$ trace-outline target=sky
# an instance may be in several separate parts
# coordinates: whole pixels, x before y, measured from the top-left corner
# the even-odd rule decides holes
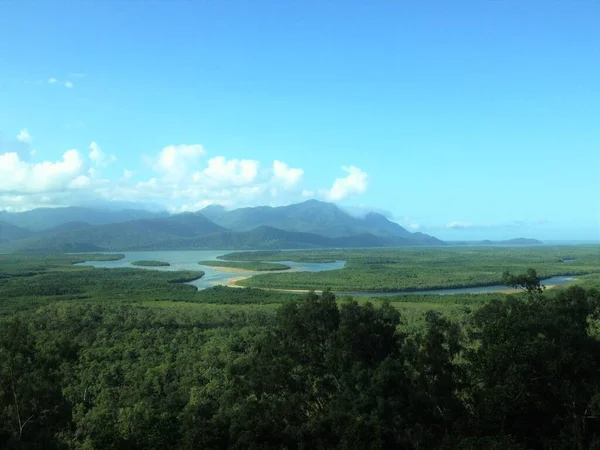
[[[88,205],[194,211],[214,202],[231,207],[288,204],[314,198],[357,210],[379,210],[411,231],[422,231],[444,239],[502,239],[523,236],[544,239],[600,240],[600,2],[590,0],[540,1],[495,0],[453,1],[260,1],[143,0],[31,1],[0,1],[0,210],[18,211],[47,206]]]

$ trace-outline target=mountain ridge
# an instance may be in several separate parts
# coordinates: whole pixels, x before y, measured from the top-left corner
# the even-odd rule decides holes
[[[248,231],[263,225],[285,230],[318,234],[328,237],[344,237],[367,233],[373,234],[377,236],[411,236],[412,234],[398,224],[391,221],[379,213],[371,212],[362,217],[356,217],[345,212],[335,204],[313,200],[308,200],[304,202],[285,206],[273,207],[266,206],[248,207],[229,210],[211,205],[199,211],[211,220],[225,228],[235,231]]]
[[[102,224],[93,224],[87,221],[65,221],[83,213],[81,209],[60,209],[56,211],[37,211],[33,216],[46,215],[53,218],[54,228],[46,227],[42,230],[26,232],[22,238],[11,241],[2,248],[14,251],[23,250],[63,249],[92,248],[120,251],[139,249],[168,249],[179,250],[201,248],[254,249],[340,247],[389,247],[396,246],[445,245],[437,238],[420,233],[411,233],[379,213],[370,213],[362,217],[354,217],[332,204],[314,200],[281,207],[262,206],[229,211],[222,207],[212,206],[200,211]],[[63,223],[55,224],[61,212],[65,214]],[[231,227],[226,227],[216,222],[227,223]],[[145,215],[137,211],[129,214]],[[35,226],[47,225],[37,222]]]

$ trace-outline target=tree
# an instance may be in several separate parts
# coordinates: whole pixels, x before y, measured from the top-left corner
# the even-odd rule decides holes
[[[536,296],[541,294],[545,291],[545,286],[541,285],[541,279],[539,278],[535,269],[530,268],[523,274],[514,275],[508,271],[503,272],[503,284],[505,285],[524,290],[529,296]]]
[[[61,388],[60,365],[63,358],[67,359],[71,353],[70,344],[59,336],[47,341],[39,340],[29,324],[15,318],[0,322],[0,434],[6,447],[54,448],[59,444],[55,435],[64,429],[69,422],[70,416],[69,406],[62,394]]]
[[[592,399],[598,390],[600,342],[588,334],[589,319],[597,315],[598,298],[578,287],[572,287],[553,296],[540,296],[533,283],[535,274],[529,273],[518,278],[531,288],[532,295],[523,300],[512,297],[503,302],[495,301],[481,308],[473,317],[472,349],[467,355],[471,377],[470,406],[474,410],[473,421],[475,433],[482,436],[499,435],[510,435],[529,448],[555,448],[574,449],[587,448],[593,438],[588,434],[595,420],[590,412]]]

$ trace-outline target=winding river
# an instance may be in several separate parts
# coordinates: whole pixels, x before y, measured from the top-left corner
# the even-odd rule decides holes
[[[89,261],[78,264],[100,268],[137,268],[147,270],[172,271],[186,270],[193,271],[202,271],[206,274],[199,279],[189,283],[201,290],[222,284],[228,284],[232,279],[240,276],[247,277],[266,273],[255,271],[245,271],[241,273],[233,269],[229,271],[221,270],[208,266],[198,265],[199,261],[219,260],[217,258],[232,251],[201,250],[197,251],[156,251],[134,252],[114,252],[125,255],[123,259],[112,261]],[[512,290],[508,287],[503,285],[493,285],[493,286],[424,290],[419,290],[408,292],[338,292],[337,295],[360,296],[427,295],[445,295],[475,293],[486,293]],[[345,265],[345,261],[338,261],[330,263],[303,263],[292,261],[278,261],[289,266],[294,271],[300,271],[317,272],[342,269]],[[567,284],[575,280],[575,277],[563,276],[555,276],[542,281],[545,286]],[[168,262],[171,266],[161,267],[147,267],[131,266],[132,261],[151,260]],[[271,271],[268,273],[288,272],[286,271]],[[279,290],[285,292],[296,292],[292,290]]]

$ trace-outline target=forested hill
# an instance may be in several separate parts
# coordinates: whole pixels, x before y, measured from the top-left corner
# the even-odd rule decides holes
[[[223,231],[191,238],[185,238],[132,247],[136,250],[158,250],[181,249],[191,250],[200,249],[238,249],[242,250],[261,249],[343,248],[416,246],[431,245],[444,245],[444,242],[430,236],[410,238],[400,237],[387,237],[375,236],[368,233],[352,236],[332,238],[310,233],[304,233],[288,231],[266,226],[262,226],[253,230],[243,232]]]
[[[4,222],[0,221],[0,243],[17,239],[21,239],[26,238],[32,235],[32,232],[26,229]]]

